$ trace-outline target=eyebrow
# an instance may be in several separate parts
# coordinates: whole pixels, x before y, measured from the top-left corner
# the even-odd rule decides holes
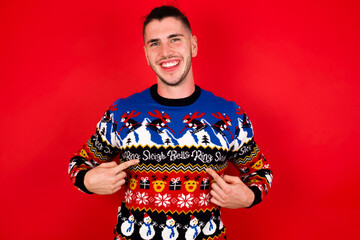
[[[179,36],[183,37],[183,34],[172,34],[168,36],[168,39],[176,37],[181,37]]]
[[[167,37],[169,39],[176,37],[183,37],[183,34],[172,34]],[[157,39],[150,39],[148,42],[147,40],[147,44],[155,42],[157,42],[161,39],[155,38]]]
[[[159,39],[152,39],[148,41],[147,40],[147,44],[159,41]]]

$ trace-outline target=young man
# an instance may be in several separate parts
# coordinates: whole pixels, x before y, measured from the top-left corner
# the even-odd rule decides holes
[[[261,201],[270,188],[272,177],[269,165],[254,140],[252,125],[244,111],[233,102],[227,101],[199,88],[194,82],[191,60],[197,55],[197,39],[192,33],[188,19],[177,9],[166,5],[152,10],[146,19],[143,29],[144,48],[147,61],[157,75],[157,83],[150,88],[126,98],[117,100],[106,112],[97,126],[96,132],[71,160],[68,172],[75,186],[86,193],[111,194],[125,186],[125,198],[119,208],[115,239],[226,239],[226,233],[220,217],[220,207],[233,208],[244,208],[253,206]],[[229,161],[239,169],[240,176],[223,175]],[[120,157],[120,165],[114,161],[116,156]]]

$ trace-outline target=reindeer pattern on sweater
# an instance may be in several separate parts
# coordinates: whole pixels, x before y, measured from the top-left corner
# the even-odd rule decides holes
[[[256,194],[254,204],[259,203],[270,189],[272,176],[269,164],[255,142],[251,121],[243,110],[233,102],[225,100],[197,87],[193,95],[185,99],[175,100],[163,99],[157,94],[156,85],[150,88],[126,98],[117,100],[106,112],[97,125],[96,132],[70,161],[69,174],[74,184],[81,190],[89,193],[83,184],[83,177],[87,171],[103,162],[111,161],[117,158],[122,162],[137,159],[141,160],[138,164],[127,169],[127,174],[124,197],[119,210],[118,222],[115,228],[116,239],[226,239],[226,230],[221,221],[220,208],[210,202],[211,178],[204,170],[211,167],[222,177],[229,162],[238,167],[240,179]]]

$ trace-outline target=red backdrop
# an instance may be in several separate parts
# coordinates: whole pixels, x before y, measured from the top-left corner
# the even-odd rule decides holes
[[[0,239],[112,239],[120,193],[114,196],[90,196],[77,191],[72,185],[67,175],[67,165],[71,156],[95,130],[95,125],[109,105],[116,99],[142,90],[155,82],[155,77],[144,58],[141,31],[143,18],[151,8],[166,3],[174,4],[183,10],[190,19],[194,34],[198,36],[199,55],[193,60],[195,79],[201,87],[240,104],[248,113],[254,125],[256,139],[274,168],[274,185],[265,202],[251,209],[224,210],[224,221],[228,229],[230,239],[359,239],[360,196],[358,182],[360,166],[356,149],[359,135],[359,1],[344,0],[260,1],[163,1],[136,0],[125,2],[120,0],[96,1],[75,1],[15,0],[0,2],[0,61],[1,97],[0,206]]]

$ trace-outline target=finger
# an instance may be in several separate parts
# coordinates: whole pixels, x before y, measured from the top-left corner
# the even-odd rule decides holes
[[[139,163],[139,160],[137,159],[132,159],[134,160],[130,160],[125,162],[118,165],[115,170],[116,172],[117,173],[122,171],[126,169],[131,166],[135,165]]]
[[[223,200],[226,199],[226,194],[223,190],[223,189],[220,188],[218,184],[214,183],[210,185],[212,186],[211,187],[213,191],[217,194],[219,200]]]
[[[120,180],[113,185],[111,191],[114,192],[119,191],[117,190],[121,189],[122,185],[126,184],[125,183],[125,179],[122,179]]]
[[[115,182],[117,182],[123,179],[127,176],[125,172],[123,171],[121,172],[117,174],[116,173],[114,180],[115,178]]]
[[[117,166],[117,163],[114,161],[110,162],[105,162],[100,164],[99,167],[101,166],[102,167],[107,168],[111,168]]]
[[[238,183],[242,182],[239,177],[236,176],[224,175],[223,179],[226,183],[235,184],[233,183]]]
[[[119,181],[120,186],[124,185],[126,181],[124,180],[126,179],[123,179]]]
[[[118,185],[117,187],[113,188],[112,193],[115,193],[121,189],[122,185]]]
[[[222,204],[224,204],[224,201],[221,197],[216,191],[212,190],[211,189],[210,193],[212,197],[212,198],[216,199],[216,201]]]
[[[213,197],[210,199],[210,203],[211,202],[216,205],[222,207],[224,207],[224,204],[219,201]]]
[[[216,182],[217,183],[218,183],[221,188],[224,188],[227,184],[213,169],[207,168],[206,171],[209,175],[213,177],[213,178]]]

